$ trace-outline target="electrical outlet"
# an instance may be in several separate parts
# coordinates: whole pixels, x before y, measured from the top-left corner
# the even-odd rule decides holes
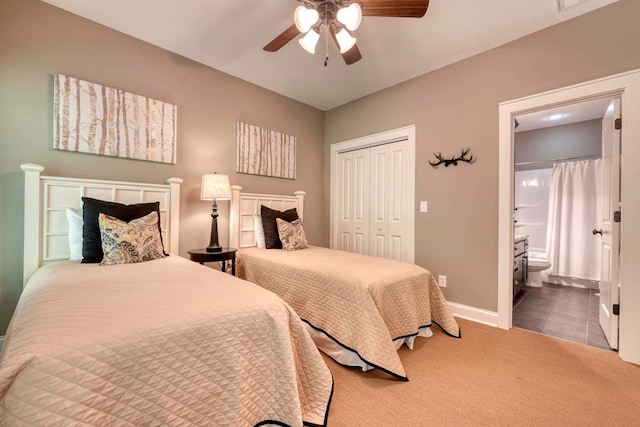
[[[428,205],[427,201],[421,201],[420,204],[420,212],[427,212],[428,210]]]
[[[439,275],[438,280],[439,286],[444,288],[446,287],[446,283],[447,279],[445,275]]]

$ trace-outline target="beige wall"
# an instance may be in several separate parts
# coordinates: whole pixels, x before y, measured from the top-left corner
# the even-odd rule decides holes
[[[516,166],[517,170],[545,168],[553,167],[552,159],[600,157],[602,149],[602,118],[597,119],[515,133],[514,142],[514,156],[515,164],[523,163],[523,166]]]
[[[416,124],[416,202],[426,199],[429,203],[429,213],[416,213],[416,263],[429,269],[435,274],[445,274],[448,278],[444,293],[449,301],[491,311],[497,311],[498,155],[498,103],[633,69],[640,68],[640,26],[636,25],[640,12],[640,1],[624,0],[614,4],[379,92],[327,112],[325,120],[325,219],[328,231],[329,205],[329,148],[331,144],[411,124]],[[461,164],[455,167],[433,169],[427,162],[437,151],[446,156],[457,155],[462,147],[470,147],[477,160],[474,164]]]
[[[161,183],[168,177],[182,177],[180,251],[183,257],[188,249],[205,246],[209,238],[211,204],[198,200],[201,174],[214,171],[229,174],[232,183],[241,185],[247,191],[289,193],[299,190],[307,191],[305,210],[305,230],[310,243],[327,245],[328,234],[323,221],[322,168],[324,117],[323,112],[109,29],[36,0],[3,0],[0,6],[0,334],[4,333],[22,288],[22,226],[23,205],[21,163],[39,163],[45,167],[44,174]],[[171,165],[52,150],[52,73],[61,73],[176,104],[178,108],[178,164]],[[238,120],[294,135],[298,137],[297,180],[291,180],[235,174],[235,127]],[[227,242],[228,224],[228,202],[221,202],[219,226],[222,244]]]
[[[242,185],[247,191],[289,193],[299,189],[307,190],[305,231],[313,244],[328,245],[329,219],[329,146],[334,143],[415,123],[417,130],[416,163],[416,201],[429,200],[429,213],[416,215],[416,262],[435,273],[448,275],[447,299],[454,302],[493,311],[497,310],[498,103],[516,98],[640,67],[640,28],[635,22],[640,13],[640,1],[624,0],[620,2],[324,113],[317,110],[34,0],[3,0],[0,6],[0,230],[0,334],[4,331],[22,288],[22,177],[18,165],[31,161],[45,166],[45,174],[160,182],[173,175],[185,179],[181,203],[181,253],[206,243],[209,231],[209,203],[198,201],[200,176],[211,171],[230,174],[232,182]],[[58,72],[177,104],[179,141],[178,162],[176,166],[55,151],[51,147],[52,88],[51,75]],[[235,122],[240,120],[298,136],[298,179],[294,181],[234,174]],[[452,156],[468,145],[477,158],[477,163],[434,169],[427,163],[435,151]],[[221,206],[221,234],[226,234],[228,206]]]

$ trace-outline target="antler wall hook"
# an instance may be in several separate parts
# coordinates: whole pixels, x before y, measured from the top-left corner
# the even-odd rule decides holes
[[[447,167],[450,165],[458,166],[457,165],[459,161],[464,162],[471,163],[474,159],[473,153],[470,153],[470,148],[465,149],[461,149],[461,155],[458,157],[453,157],[450,159],[445,159],[440,152],[434,154],[437,160],[436,162],[429,161],[429,164],[435,167],[443,163]],[[468,158],[466,158],[467,154],[471,156]]]

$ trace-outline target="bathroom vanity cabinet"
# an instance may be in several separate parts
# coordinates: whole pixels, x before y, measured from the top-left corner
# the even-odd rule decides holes
[[[515,299],[517,294],[524,289],[527,281],[528,271],[528,240],[525,236],[524,238],[516,238],[514,242],[514,263],[513,286],[513,298]]]

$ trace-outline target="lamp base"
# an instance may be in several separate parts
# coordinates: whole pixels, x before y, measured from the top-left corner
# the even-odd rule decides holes
[[[212,220],[211,232],[209,244],[206,248],[206,252],[221,252],[222,248],[219,244],[218,236],[217,223],[217,218],[218,216],[216,199],[213,200],[212,212],[211,216]]]

